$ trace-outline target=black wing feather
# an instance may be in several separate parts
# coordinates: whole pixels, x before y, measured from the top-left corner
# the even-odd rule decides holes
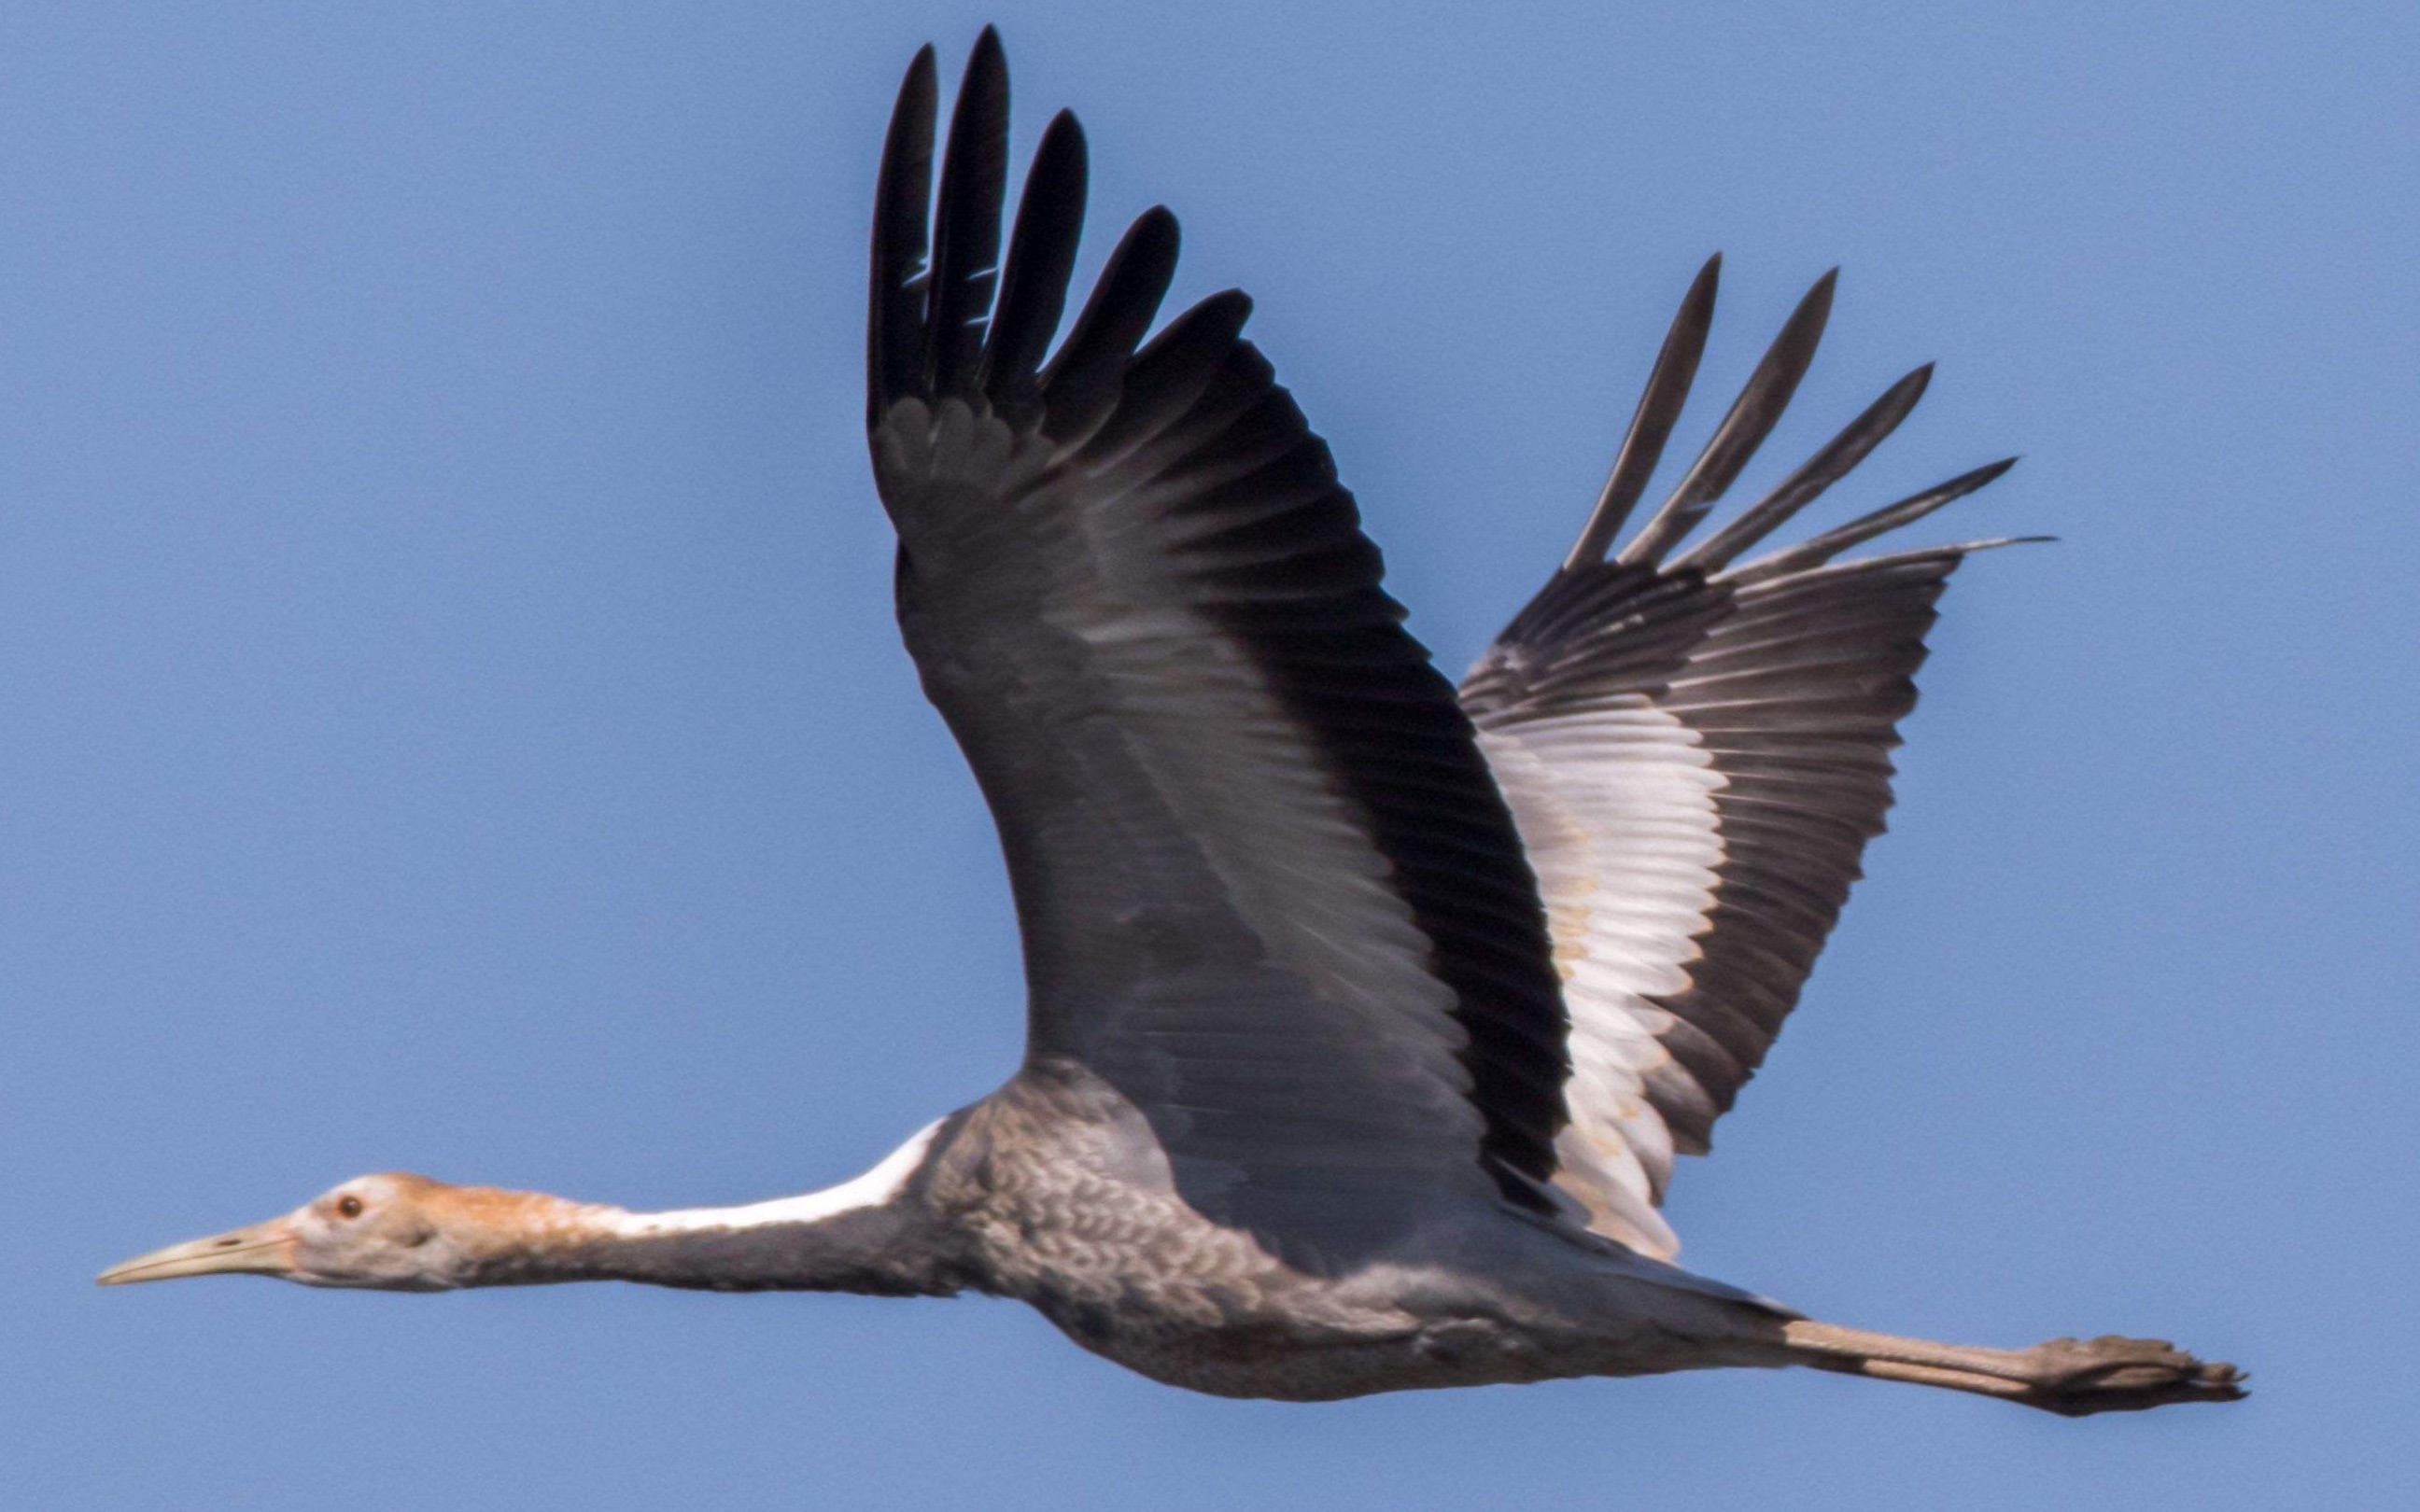
[[[1769,494],[1709,537],[1672,560],[1675,566],[1697,566],[1708,571],[1716,571],[1764,538],[1854,468],[1908,416],[1929,385],[1933,367],[1928,363],[1902,378]]]
[[[980,386],[996,408],[1010,409],[1025,400],[1062,318],[1080,234],[1088,177],[1087,150],[1081,129],[1072,114],[1062,110],[1047,127],[1027,178],[988,333]]]
[[[1828,318],[1837,280],[1837,268],[1824,273],[1800,301],[1694,464],[1658,511],[1622,548],[1620,561],[1655,564],[1671,546],[1686,535],[1726,492],[1777,422],[1811,362]]]
[[[1119,403],[1127,364],[1156,316],[1173,276],[1181,239],[1176,219],[1163,207],[1155,207],[1140,214],[1121,239],[1059,352],[1051,360],[1042,381],[1051,399],[1044,422],[1045,433],[1063,445],[1075,443],[1094,429]]]
[[[934,51],[929,45],[920,50],[902,82],[888,133],[878,176],[877,212],[872,242],[868,357],[868,426],[899,398],[921,388],[926,303],[927,204],[930,193],[937,85]]]
[[[973,48],[953,116],[939,191],[926,346],[928,383],[936,393],[964,393],[975,380],[998,270],[1001,212],[1006,185],[1008,85],[1004,56],[996,30],[986,25]]]
[[[1566,560],[1567,567],[1603,559],[1649,483],[1691,388],[1711,326],[1722,257],[1716,253],[1703,265],[1689,288],[1661,347],[1639,402],[1590,517]]]

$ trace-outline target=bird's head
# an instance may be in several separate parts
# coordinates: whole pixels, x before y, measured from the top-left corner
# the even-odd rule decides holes
[[[450,1184],[406,1173],[380,1173],[348,1180],[290,1212],[258,1224],[154,1251],[111,1268],[99,1276],[100,1284],[114,1285],[219,1273],[265,1274],[313,1286],[398,1290],[437,1290],[481,1283],[500,1253],[558,1216],[548,1210],[573,1207],[542,1196]]]

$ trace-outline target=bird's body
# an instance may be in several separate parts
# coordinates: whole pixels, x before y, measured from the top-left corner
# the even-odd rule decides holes
[[[1638,1257],[1621,1246],[1485,1199],[1436,1202],[1413,1214],[1387,1243],[1343,1266],[1274,1253],[1250,1234],[1206,1219],[1179,1194],[1146,1119],[1113,1089],[1078,1067],[1032,1067],[945,1129],[913,1200],[930,1203],[966,1244],[969,1286],[1033,1305],[1078,1344],[1156,1380],[1217,1395],[1311,1400],[1382,1391],[1660,1371],[1703,1362],[1708,1349],[1770,1353],[1781,1310]]]
[[[1030,1029],[1025,1063],[1001,1090],[927,1128],[855,1182],[749,1207],[650,1214],[389,1175],[349,1181],[286,1218],[129,1261],[106,1281],[251,1270],[318,1284],[411,1289],[605,1278],[730,1289],[985,1292],[1030,1303],[1082,1346],[1159,1381],[1218,1395],[1294,1398],[1726,1365],[1805,1365],[1978,1392],[2074,1413],[2239,1396],[2236,1373],[2151,1342],[2113,1338],[1997,1351],[1848,1331],[1677,1268],[1660,1205],[1676,1153],[1698,1153],[1789,1013],[1889,802],[1889,757],[1945,579],[1981,542],[1835,560],[1996,478],[1997,463],[1761,558],[1743,555],[1854,465],[1913,409],[1931,370],[1911,373],[1756,505],[1692,540],[1790,400],[1829,313],[1830,275],[1810,291],[1679,486],[1617,548],[1689,387],[1713,312],[1715,263],[1693,285],[1579,544],[1457,690],[1408,634],[1327,453],[1241,330],[1249,301],[1218,294],[1149,333],[1175,263],[1175,222],[1159,209],[1136,222],[1063,335],[1087,172],[1082,135],[1064,114],[1045,132],[1004,251],[1006,65],[986,31],[964,83],[934,193],[936,81],[929,49],[908,72],[886,147],[874,239],[866,415],[876,484],[899,535],[898,617],[925,689],[964,748],[999,825],[1025,946]]]

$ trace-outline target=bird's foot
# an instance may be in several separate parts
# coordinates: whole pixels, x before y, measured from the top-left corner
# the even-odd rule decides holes
[[[2237,1400],[2243,1396],[2244,1373],[2226,1362],[2204,1362],[2166,1341],[2104,1335],[2087,1340],[2057,1338],[2019,1352],[2026,1364],[2027,1388],[2013,1399],[2063,1415],[2081,1416],[2103,1412],[2142,1410],[2174,1403]]]

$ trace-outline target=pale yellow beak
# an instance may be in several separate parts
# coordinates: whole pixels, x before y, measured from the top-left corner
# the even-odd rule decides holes
[[[111,1267],[97,1277],[99,1285],[110,1286],[217,1273],[293,1274],[297,1239],[289,1219],[278,1219],[160,1249]]]

